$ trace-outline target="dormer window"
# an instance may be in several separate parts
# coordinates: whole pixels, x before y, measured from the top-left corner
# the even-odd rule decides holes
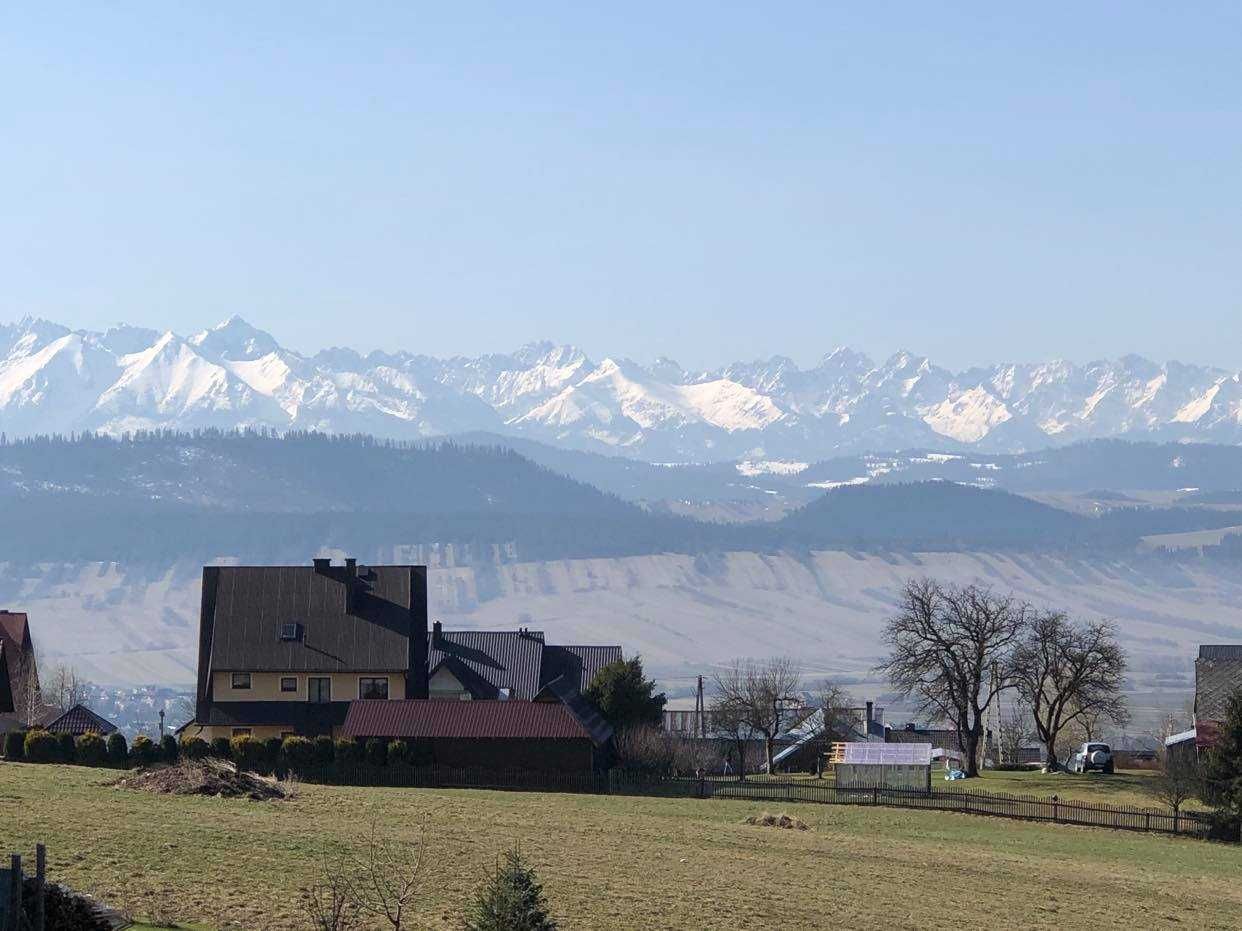
[[[288,642],[297,641],[301,640],[302,632],[302,624],[296,623],[285,623],[281,625],[280,634],[280,640]]]

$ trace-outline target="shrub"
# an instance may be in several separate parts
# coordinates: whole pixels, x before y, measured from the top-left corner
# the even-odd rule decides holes
[[[556,931],[556,923],[547,912],[547,903],[533,870],[524,863],[519,850],[515,849],[505,854],[503,865],[498,863],[494,875],[488,883],[476,893],[476,898],[469,908],[465,924],[467,931]]]
[[[274,773],[283,768],[285,760],[282,754],[284,739],[278,736],[274,736],[263,740],[264,750],[264,768]]]
[[[291,736],[284,739],[282,747],[282,756],[287,766],[295,772],[302,772],[315,762],[315,747],[309,739],[301,736]]]
[[[164,762],[172,764],[177,762],[179,755],[179,747],[176,738],[171,734],[166,734],[161,738],[160,745],[160,754]]]
[[[338,762],[351,763],[361,762],[364,756],[364,749],[361,743],[349,738],[338,738],[335,743],[335,757]]]
[[[397,764],[408,764],[411,760],[411,753],[409,744],[406,741],[398,739],[390,742],[387,747],[387,756],[390,763]]]
[[[60,732],[56,734],[57,753],[57,757],[60,762],[67,763],[73,763],[75,760],[76,748],[76,742],[73,734],[66,732]]]
[[[384,740],[377,738],[371,738],[366,742],[365,749],[366,762],[375,766],[384,766],[387,762],[387,744]]]
[[[264,748],[262,742],[249,735],[233,737],[230,742],[231,754],[239,772],[244,771],[253,772],[262,767],[264,760]]]
[[[109,764],[117,768],[126,768],[129,761],[129,753],[126,739],[118,730],[109,735],[107,742],[107,752]]]
[[[212,740],[210,745],[211,749],[211,755],[224,760],[232,760],[232,751],[230,739],[226,737],[217,737]]]
[[[134,738],[130,751],[130,761],[139,768],[146,768],[157,762],[159,754],[157,746],[148,736],[141,734]]]
[[[75,758],[78,763],[91,766],[103,765],[107,760],[107,745],[104,739],[97,733],[89,732],[77,738],[75,745]]]
[[[23,746],[23,756],[28,761],[36,763],[46,763],[55,762],[58,756],[58,744],[55,736],[44,730],[36,729],[28,731],[25,735]]]
[[[677,754],[677,741],[672,735],[660,729],[643,726],[623,729],[617,732],[614,738],[614,746],[620,768],[631,772],[658,775],[667,775],[673,771]]]
[[[335,756],[335,744],[332,738],[326,735],[320,735],[313,739],[313,746],[314,762],[319,765],[326,766],[330,765],[334,762]]]
[[[24,756],[24,744],[26,732],[21,730],[13,730],[5,733],[4,748],[4,755],[7,760],[12,761],[22,760]]]
[[[211,746],[203,739],[199,737],[193,737],[188,739],[183,739],[180,749],[180,753],[182,757],[193,760],[200,760],[205,758],[211,754]]]

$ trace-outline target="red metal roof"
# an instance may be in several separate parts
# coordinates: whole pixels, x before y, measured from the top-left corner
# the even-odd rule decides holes
[[[549,702],[499,701],[372,700],[351,702],[342,731],[343,735],[349,737],[497,739],[502,738],[543,739],[591,739],[591,734],[564,705]]]

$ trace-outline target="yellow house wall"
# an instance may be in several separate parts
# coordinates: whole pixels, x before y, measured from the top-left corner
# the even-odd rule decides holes
[[[233,689],[231,685],[231,671],[215,671],[213,675],[213,696],[215,701],[306,701],[308,696],[307,681],[311,674],[267,673],[251,673],[251,689]],[[331,680],[331,697],[333,701],[347,701],[359,699],[359,678],[387,677],[389,685],[389,700],[405,699],[405,677],[400,673],[349,673],[326,674]],[[295,692],[281,692],[280,687],[280,678],[290,676],[296,678],[298,685]]]

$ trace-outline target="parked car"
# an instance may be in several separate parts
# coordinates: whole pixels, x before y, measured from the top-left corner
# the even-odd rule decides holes
[[[1083,743],[1068,765],[1069,772],[1084,773],[1091,771],[1097,771],[1108,774],[1114,773],[1114,760],[1111,748],[1108,744],[1097,742]]]

